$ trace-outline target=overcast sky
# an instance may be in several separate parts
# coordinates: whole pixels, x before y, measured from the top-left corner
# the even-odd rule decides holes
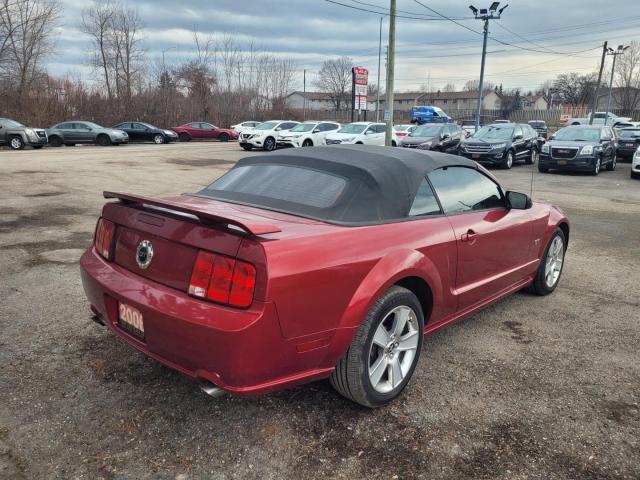
[[[302,89],[302,71],[306,69],[309,83],[324,60],[344,55],[354,58],[354,63],[370,70],[370,82],[376,83],[378,58],[379,14],[362,11],[355,8],[383,12],[389,0],[335,0],[352,8],[322,0],[121,0],[126,4],[137,9],[144,23],[144,41],[148,60],[159,61],[162,50],[172,48],[165,53],[167,64],[187,59],[193,48],[193,31],[217,35],[232,34],[242,47],[253,43],[274,54],[295,60],[299,70],[296,79],[296,88]],[[640,39],[640,0],[618,0],[614,2],[598,0],[513,0],[499,21],[491,21],[486,68],[487,79],[508,88],[534,89],[545,80],[563,72],[574,71],[585,73],[598,68],[601,51],[597,49],[605,39],[614,45]],[[397,18],[396,91],[416,90],[425,83],[436,89],[451,81],[461,88],[465,81],[479,78],[482,37],[450,21],[427,19],[437,15],[412,0],[398,0],[398,14],[412,18]],[[88,61],[89,41],[78,29],[82,8],[88,4],[74,0],[63,0],[63,22],[59,32],[57,54],[49,63],[49,70],[56,75],[74,74],[88,81],[93,77]],[[472,18],[467,1],[437,0],[421,0],[423,4],[473,30],[480,31],[483,23]],[[383,51],[388,39],[388,21],[385,17],[383,24]],[[484,8],[492,2],[475,6]],[[384,86],[384,57],[382,82]]]

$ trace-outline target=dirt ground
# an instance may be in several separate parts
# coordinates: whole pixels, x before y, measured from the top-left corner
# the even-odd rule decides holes
[[[106,189],[156,195],[195,191],[225,171],[245,154],[236,144],[196,144],[83,147],[18,151],[0,150],[0,478],[175,479],[207,478],[278,479],[282,478],[565,479],[639,479],[640,471],[640,182],[629,179],[629,163],[595,177],[578,174],[541,174],[522,164],[496,174],[509,189],[528,192],[533,177],[533,199],[553,202],[565,210],[572,221],[570,245],[560,286],[554,294],[543,298],[520,292],[426,339],[419,367],[404,394],[386,409],[366,410],[343,399],[324,381],[252,399],[208,397],[190,380],[133,350],[91,320],[79,278],[78,258],[91,239]]]

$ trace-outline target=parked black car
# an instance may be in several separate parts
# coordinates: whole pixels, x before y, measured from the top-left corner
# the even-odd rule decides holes
[[[127,133],[131,142],[153,142],[157,144],[169,143],[178,140],[178,134],[173,131],[159,128],[147,123],[139,122],[124,122],[112,127],[115,129],[121,130]]]
[[[447,124],[426,124],[416,127],[409,135],[400,138],[399,144],[403,147],[408,148],[416,148],[424,150],[440,151],[449,153],[456,152],[461,140],[467,137],[464,131],[458,124],[449,123]]]
[[[459,154],[472,159],[482,164],[495,166],[510,169],[515,161],[524,160],[528,165],[536,162],[539,152],[537,132],[528,124],[505,123],[494,124],[483,127],[470,137],[460,143]]]
[[[5,118],[0,118],[0,145],[7,145],[14,150],[19,150],[27,146],[31,146],[36,149],[42,148],[47,142],[47,137],[45,129],[27,127],[16,121]]]
[[[597,176],[602,166],[606,166],[606,170],[614,170],[616,166],[616,155],[615,136],[611,127],[607,126],[585,125],[574,125],[559,129],[541,149],[538,167],[539,171],[544,173],[552,169],[590,172]]]
[[[631,159],[636,151],[640,146],[640,128],[626,128],[617,131],[617,142],[616,155],[621,158],[626,159]]]
[[[103,127],[92,122],[84,121],[72,121],[70,122],[63,122],[54,126],[47,130],[49,144],[54,147],[59,147],[63,145],[70,146],[77,144],[96,144],[102,146],[125,144],[129,142],[129,137],[124,131]]]
[[[527,123],[538,133],[538,135],[543,138],[547,140],[548,132],[548,128],[545,121],[539,120],[532,120]]]

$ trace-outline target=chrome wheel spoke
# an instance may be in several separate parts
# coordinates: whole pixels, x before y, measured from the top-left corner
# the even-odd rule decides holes
[[[374,344],[384,348],[389,344],[390,338],[389,332],[385,329],[383,324],[381,323],[376,330],[373,340]]]
[[[387,369],[388,365],[388,358],[385,354],[380,354],[380,355],[373,365],[369,370],[369,375],[371,383],[374,388],[379,384],[382,377]]]
[[[396,312],[392,329],[392,333],[396,335],[396,338],[400,336],[404,330],[410,315],[411,311],[407,308],[401,308]]]
[[[391,375],[391,380],[392,388],[396,388],[402,381],[404,377],[398,355],[396,356],[390,361]]]
[[[413,331],[400,338],[397,349],[399,351],[408,351],[417,349],[419,337],[418,336],[418,331]]]

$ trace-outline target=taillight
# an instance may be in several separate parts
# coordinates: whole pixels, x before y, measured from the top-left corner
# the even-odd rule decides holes
[[[97,225],[94,241],[95,248],[101,256],[108,260],[111,260],[111,254],[115,224],[112,222],[101,217]]]
[[[249,307],[252,303],[255,286],[256,271],[254,266],[248,263],[203,251],[199,251],[195,262],[190,281],[188,293],[193,296],[210,300],[216,302],[242,308]]]

